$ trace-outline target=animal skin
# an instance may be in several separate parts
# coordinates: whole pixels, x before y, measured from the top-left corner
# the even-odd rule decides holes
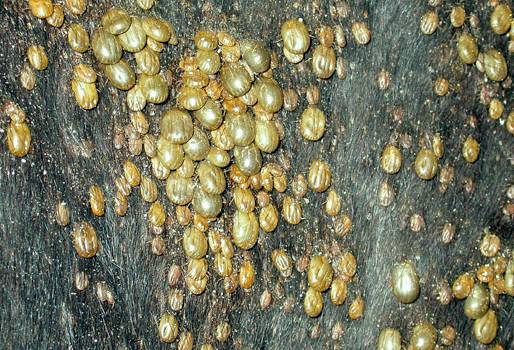
[[[334,188],[343,198],[342,212],[350,216],[354,225],[346,238],[335,238],[332,219],[321,210],[327,195],[309,192],[303,202],[303,220],[294,227],[281,220],[275,232],[262,235],[250,253],[256,270],[256,281],[250,292],[223,293],[223,280],[211,271],[206,293],[195,297],[185,290],[184,308],[175,314],[181,329],[193,333],[194,349],[209,341],[218,349],[374,349],[381,328],[392,327],[400,330],[405,346],[416,323],[429,320],[438,330],[451,323],[458,333],[453,349],[482,349],[472,335],[472,323],[463,313],[463,301],[454,300],[446,307],[437,301],[436,285],[443,279],[451,284],[457,276],[489,260],[480,255],[479,244],[486,228],[501,238],[503,250],[513,249],[514,217],[503,214],[507,187],[513,184],[514,139],[500,122],[489,119],[480,95],[499,93],[506,102],[506,113],[510,112],[510,90],[489,81],[473,66],[461,65],[455,49],[459,31],[449,24],[450,1],[436,8],[442,24],[431,37],[419,31],[419,18],[431,8],[426,1],[348,1],[351,7],[348,18],[332,20],[328,8],[335,3],[322,1],[318,10],[311,1],[190,1],[159,1],[149,13],[173,22],[180,39],[178,47],[168,47],[161,56],[161,65],[175,72],[184,49],[193,47],[192,37],[198,29],[226,30],[239,38],[256,38],[278,54],[280,64],[273,75],[282,87],[304,91],[309,84],[318,84],[321,94],[320,108],[328,115],[325,137],[317,143],[302,141],[298,128],[301,111],[308,105],[302,93],[296,112],[280,112],[277,117],[284,124],[284,136],[278,151],[264,159],[289,164],[288,181],[300,173],[306,175],[310,162],[318,157],[330,163]],[[113,214],[114,181],[126,159],[133,159],[145,175],[152,171],[146,157],[130,157],[127,148],[115,150],[112,137],[130,121],[124,93],[112,88],[102,75],[96,84],[101,98],[97,107],[88,112],[77,107],[69,86],[74,64],[88,63],[100,71],[90,52],[80,56],[68,48],[66,26],[73,22],[82,23],[90,33],[107,9],[117,5],[133,14],[144,15],[133,0],[89,1],[88,11],[77,19],[67,13],[64,26],[59,30],[32,16],[25,1],[5,0],[0,7],[0,104],[10,99],[25,109],[34,147],[23,160],[9,155],[5,142],[8,117],[0,119],[0,343],[4,349],[167,349],[175,347],[159,342],[157,327],[160,315],[167,310],[167,272],[172,263],[187,267],[181,244],[182,228],[175,223],[164,233],[167,249],[163,257],[152,255],[146,219],[148,204],[142,201],[137,189],[129,198],[129,213],[121,219]],[[271,250],[283,247],[296,262],[304,254],[322,254],[350,250],[358,260],[357,274],[343,306],[332,305],[324,293],[325,306],[319,318],[311,319],[303,312],[303,299],[307,286],[307,275],[294,270],[292,276],[284,280],[271,264]],[[349,44],[336,53],[347,61],[347,78],[317,81],[308,67],[312,47],[303,65],[288,64],[281,53],[280,25],[285,19],[302,17],[312,34],[312,46],[316,47],[315,27],[342,24]],[[446,149],[440,165],[452,164],[456,176],[444,194],[439,191],[438,177],[428,182],[417,178],[412,168],[417,151],[436,133],[440,133]],[[54,222],[54,207],[59,200],[67,202],[71,212],[71,222],[88,221],[94,226],[103,247],[97,257],[87,260],[78,257],[71,243],[71,225],[63,229]],[[411,305],[402,305],[391,295],[390,272],[395,263],[405,260],[413,261],[421,281],[421,296]],[[493,34],[487,24],[491,9],[484,1],[465,1],[466,12],[478,16],[480,28],[470,29],[481,48],[498,47],[509,61],[506,38]],[[27,46],[37,43],[45,46],[50,66],[37,74],[36,88],[29,93],[18,82]],[[494,307],[500,326],[495,342],[507,349],[514,348],[514,298],[503,295]],[[379,159],[384,145],[409,135],[411,148],[400,147],[405,161],[398,175],[387,175],[380,170]],[[95,182],[103,189],[106,200],[106,217],[94,218],[88,208],[87,189]],[[471,135],[481,144],[478,162],[468,165],[460,155],[462,142]],[[148,105],[144,111],[155,134],[162,111],[173,106],[177,90],[172,90],[170,100],[163,105]],[[367,46],[355,46],[350,29],[354,21],[364,21],[373,33]],[[396,189],[395,201],[387,208],[378,205],[376,192],[385,179]],[[114,306],[97,301],[94,285],[105,280],[114,295]],[[347,315],[350,302],[360,295],[365,299],[364,317],[351,322]],[[220,344],[214,337],[217,324],[227,320],[233,329],[227,342]],[[450,81],[450,94],[438,98],[431,89],[438,76]],[[457,226],[454,240],[448,246],[442,243],[440,231],[446,221]],[[89,287],[81,293],[74,288],[73,277],[78,270],[88,273]],[[416,234],[409,229],[409,217],[415,213],[423,215],[426,226]],[[392,74],[389,89],[380,91],[375,79],[382,68]],[[274,295],[270,309],[260,310],[258,298],[266,287]],[[228,225],[234,209],[227,194],[222,215]],[[331,339],[334,323],[341,322],[345,333],[337,340]],[[475,184],[472,194],[464,189],[466,177]],[[320,325],[319,338],[311,338],[311,330]],[[235,267],[242,261],[242,253],[236,249]],[[165,201],[164,183],[159,181],[160,196]],[[273,194],[275,204],[284,196]],[[472,116],[476,117],[476,126],[470,126]]]

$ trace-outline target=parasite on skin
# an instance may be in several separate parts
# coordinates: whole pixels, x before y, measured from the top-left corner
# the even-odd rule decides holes
[[[190,223],[191,219],[191,212],[188,206],[182,206],[178,205],[180,206],[176,206],[176,212],[177,222],[182,226],[186,226]]]
[[[275,124],[272,121],[258,120],[257,119],[256,124],[255,138],[254,140],[256,145],[262,152],[269,153],[273,153],[277,148],[280,142],[280,138],[278,130]]]
[[[55,213],[55,217],[57,224],[63,227],[66,227],[70,222],[70,215],[68,205],[64,202],[59,202],[56,206]]]
[[[282,90],[278,84],[274,79],[270,78],[261,78],[256,84],[255,86],[258,104],[258,107],[261,107],[265,112],[271,113],[275,113],[279,111],[282,107],[283,103],[283,94]],[[257,107],[257,105],[254,109],[254,111]]]
[[[169,41],[171,37],[171,27],[162,20],[154,17],[143,17],[142,22],[143,28],[147,36],[152,38],[157,41],[164,43]]]
[[[118,35],[125,32],[129,29],[132,20],[128,13],[122,9],[116,8],[115,7],[110,9],[102,16],[101,20],[101,24],[103,28],[109,32],[114,35]]]
[[[231,233],[234,243],[238,248],[246,250],[251,249],[255,244],[257,242],[259,230],[259,224],[257,218],[253,212],[247,213],[236,211],[233,222],[232,231]]]
[[[136,0],[136,2],[139,7],[144,10],[150,10],[154,4],[155,2],[155,0]]]
[[[315,75],[320,79],[326,79],[330,78],[333,74],[336,68],[336,57],[335,52],[333,48],[320,45],[314,50],[312,58],[312,70]]]
[[[182,290],[180,289],[172,289],[169,294],[168,297],[168,304],[172,310],[177,312],[178,311],[182,310],[184,302],[184,294]]]
[[[395,196],[395,192],[391,184],[390,184],[386,181],[385,181],[380,184],[378,191],[378,201],[379,205],[383,207],[387,207],[393,203]]]
[[[291,188],[292,192],[295,197],[295,198],[300,199],[304,197],[307,192],[308,188],[308,184],[306,179],[305,178],[302,174],[297,174],[294,178],[291,183]]]
[[[273,204],[269,204],[262,208],[259,214],[259,224],[261,229],[265,232],[271,232],[275,230],[278,224],[279,217],[278,216],[278,211]]]
[[[488,257],[493,257],[497,255],[500,250],[501,246],[501,242],[499,237],[497,235],[486,232],[486,233],[482,239],[480,246],[480,250],[483,256]]]
[[[340,80],[344,80],[346,77],[348,72],[347,67],[348,66],[347,59],[346,61],[343,57],[339,57],[337,58],[336,67],[336,73],[338,77]]]
[[[97,75],[93,68],[89,65],[83,64],[79,64],[74,67],[73,72],[73,76],[75,80],[90,84],[95,83],[97,79]]]
[[[505,127],[508,132],[512,135],[514,136],[514,112],[510,112],[508,116],[507,120],[505,123]]]
[[[189,277],[195,279],[200,279],[207,275],[207,268],[208,268],[206,259],[204,258],[200,258],[202,259],[190,259],[188,264],[187,275]]]
[[[72,79],[71,84],[72,90],[74,94],[75,99],[77,103],[82,109],[89,110],[95,108],[97,105],[99,96],[96,87],[95,83],[88,83],[74,79]]]
[[[439,23],[439,19],[436,11],[429,11],[422,16],[420,22],[420,28],[422,33],[426,35],[430,35],[434,33],[435,32],[437,28]]]
[[[483,61],[485,73],[490,80],[498,82],[502,81],[506,78],[508,73],[508,69],[507,64],[504,57],[501,52],[494,49],[491,49],[484,53],[484,61]]]
[[[420,178],[424,180],[431,180],[436,174],[438,166],[438,159],[432,150],[423,149],[418,152],[416,158],[414,168],[416,175]]]
[[[66,7],[71,14],[77,17],[80,16],[86,11],[88,0],[65,0],[65,3]]]
[[[189,257],[193,259],[201,259],[206,255],[207,251],[208,244],[204,233],[193,227],[190,227],[185,230],[182,243],[185,254]]]
[[[252,143],[246,147],[236,146],[234,150],[234,156],[236,165],[241,173],[246,176],[251,176],[257,174],[261,168],[262,164],[262,157],[260,149],[254,144],[256,143]]]
[[[102,28],[97,28],[93,33],[91,42],[91,46],[95,57],[100,63],[108,65],[117,63],[121,59],[122,55],[122,47],[117,37]]]
[[[480,318],[475,320],[473,326],[473,333],[477,341],[483,344],[490,344],[494,339],[496,337],[499,325],[495,312],[493,310],[489,310]]]
[[[226,120],[229,134],[235,145],[240,146],[247,146],[251,144],[254,140],[256,135],[256,122],[253,117],[250,113],[245,113],[237,115],[229,114],[226,116]]]
[[[507,33],[511,27],[512,17],[512,13],[510,7],[506,4],[501,4],[496,6],[492,13],[490,17],[490,26],[492,30],[495,34],[501,35]]]
[[[469,163],[474,163],[478,159],[480,150],[480,147],[477,141],[472,137],[468,137],[465,141],[462,147],[462,154],[465,160]]]
[[[164,254],[166,249],[166,244],[164,240],[161,236],[157,236],[153,238],[151,242],[151,250],[152,254],[157,255],[155,256],[160,256]]]
[[[96,295],[99,301],[101,302],[105,302],[111,305],[115,304],[114,303],[114,297],[106,282],[105,281],[101,281],[96,283]]]
[[[454,225],[450,223],[445,223],[442,230],[441,234],[443,243],[446,244],[447,244],[451,243],[455,235],[456,230],[455,225]]]
[[[87,51],[90,46],[90,42],[89,35],[86,31],[83,26],[77,23],[74,23],[69,26],[68,31],[68,44],[70,45],[71,49],[79,53],[83,53]]]
[[[333,275],[333,271],[332,267],[330,263],[326,257],[322,255],[317,255],[312,258],[310,262],[307,274],[309,285],[316,290],[320,292],[327,290],[330,286],[332,282]]]
[[[202,126],[211,131],[218,129],[221,125],[223,121],[223,116],[222,111],[219,105],[212,99],[208,98],[202,108],[193,112],[194,117],[202,124]]]
[[[200,50],[210,51],[215,49],[217,46],[218,41],[215,33],[211,31],[207,30],[202,30],[197,32],[194,38],[196,48]]]
[[[146,44],[148,48],[156,53],[160,53],[164,50],[165,46],[163,43],[156,40],[150,37],[147,37],[146,40]]]
[[[413,328],[409,344],[409,348],[413,350],[434,350],[436,345],[437,337],[437,332],[434,326],[427,322],[423,322],[418,324]]]
[[[64,14],[62,6],[58,4],[54,4],[53,7],[53,12],[49,17],[45,17],[48,24],[56,28],[60,28],[63,25],[64,21]]]
[[[217,73],[221,67],[221,60],[219,55],[216,51],[210,50],[209,51],[203,50],[198,50],[196,55],[198,63],[198,68],[203,72],[210,75]]]
[[[177,346],[177,350],[192,350],[193,348],[193,337],[190,331],[183,331],[180,335],[179,341]]]
[[[207,154],[209,153],[210,145],[209,141],[205,132],[201,128],[195,127],[193,130],[193,135],[183,146],[184,153],[188,156],[195,161],[200,161],[206,158]]]
[[[135,53],[141,51],[144,47],[146,45],[147,39],[146,33],[145,33],[141,19],[134,17],[131,19],[131,23],[127,31],[117,36],[120,44],[124,50],[131,53]]]
[[[136,81],[136,77],[134,72],[127,62],[122,59],[114,64],[109,64],[104,66],[104,71],[106,76],[109,80],[113,86],[120,90],[124,90],[125,91],[130,89],[134,86]]]
[[[208,193],[198,187],[193,194],[193,201],[192,199],[193,208],[197,213],[204,217],[209,218],[215,218],[221,212],[222,204],[222,200],[219,194]]]
[[[339,214],[341,207],[341,198],[338,193],[334,190],[330,190],[328,193],[327,200],[325,204],[325,209],[326,213],[330,216],[335,217]]]
[[[327,162],[317,159],[311,163],[309,170],[308,177],[308,183],[310,188],[314,191],[319,193],[327,190],[331,183],[331,171]]]
[[[330,288],[330,294],[329,292],[331,302],[335,305],[342,305],[346,299],[348,292],[348,290],[347,285],[345,281],[339,278],[337,278],[332,281]]]
[[[401,350],[401,335],[399,331],[395,329],[391,328],[384,328],[380,333],[377,343],[376,350]]]
[[[53,13],[54,9],[54,7],[51,0],[29,0],[28,5],[31,11],[32,15],[38,18],[43,19],[50,17]]]
[[[271,55],[261,42],[253,40],[245,40],[240,43],[240,47],[242,58],[249,66],[253,72],[258,73],[263,73],[269,69],[271,61]]]
[[[149,48],[145,48],[139,52],[133,53],[136,60],[137,68],[138,72],[148,75],[155,75],[159,73],[160,67],[160,61],[158,53],[155,52]]]
[[[455,28],[459,28],[463,26],[465,21],[466,16],[466,12],[463,6],[456,6],[454,7],[453,7],[451,12],[450,15],[450,21],[453,27]]]
[[[75,249],[77,253],[80,257],[88,259],[94,257],[98,253],[100,245],[97,237],[96,232],[90,224],[85,222],[81,222],[75,226],[72,235],[72,242]]]
[[[378,86],[379,90],[384,91],[388,89],[390,85],[391,81],[391,74],[387,71],[385,69],[381,69],[377,75],[376,81]]]
[[[348,316],[351,320],[355,320],[360,319],[363,315],[365,306],[364,299],[359,294],[352,302],[349,307],[348,312]]]
[[[136,187],[140,184],[141,178],[140,172],[136,165],[131,161],[127,160],[124,164],[123,166],[124,176],[126,180],[132,187]]]
[[[161,341],[167,343],[172,343],[178,337],[179,327],[178,323],[175,317],[170,314],[166,313],[161,316],[159,323],[158,330],[158,334]]]
[[[341,238],[345,237],[350,233],[352,226],[352,221],[350,217],[346,214],[344,214],[337,217],[334,222],[334,232],[337,237],[341,237]]]
[[[183,144],[190,140],[193,135],[193,125],[191,117],[188,112],[174,108],[165,112],[160,121],[160,126],[161,136],[165,138],[169,141],[175,144]]]
[[[401,153],[399,149],[393,145],[387,145],[384,149],[381,156],[380,163],[382,169],[385,173],[390,174],[396,174],[400,170],[402,163],[403,159]]]
[[[91,211],[95,216],[103,216],[105,212],[105,208],[104,210],[105,205],[104,196],[102,191],[100,187],[96,185],[94,185],[90,187],[89,192],[89,200]]]
[[[459,38],[457,44],[457,48],[460,60],[466,64],[473,64],[477,61],[479,52],[477,47],[476,40],[470,35],[464,32]]]
[[[220,71],[221,82],[226,91],[231,95],[235,97],[241,96],[245,94],[250,90],[251,86],[251,78],[248,72],[241,64],[235,63],[230,63],[223,65]]]
[[[181,268],[177,265],[172,265],[168,271],[167,278],[168,285],[172,288],[177,285],[177,284],[180,280],[182,276],[182,272]]]
[[[425,224],[425,222],[423,217],[421,214],[415,213],[410,218],[410,229],[414,232],[419,232],[424,228]]]
[[[250,189],[245,189],[237,186],[234,190],[233,195],[234,203],[237,210],[247,213],[249,213],[253,211],[255,207],[255,199]]]
[[[126,215],[128,208],[128,201],[126,196],[118,190],[115,195],[114,204],[114,210],[116,214],[117,215],[121,217]]]
[[[183,108],[187,110],[194,111],[198,110],[204,106],[208,98],[204,90],[200,88],[193,88],[185,86],[180,89],[178,93],[177,100],[178,104]]]
[[[495,98],[493,99],[492,99],[489,105],[489,117],[493,120],[497,120],[502,116],[505,109],[503,104],[499,99]]]
[[[247,260],[244,260],[240,268],[239,275],[239,285],[244,289],[251,289],[254,283],[255,274],[255,270],[251,261]]]
[[[127,93],[126,102],[128,107],[130,110],[135,112],[142,111],[146,105],[146,98],[139,84],[135,84]]]
[[[440,159],[443,157],[444,153],[444,146],[443,141],[439,133],[438,133],[433,137],[432,142],[432,149],[437,158]]]
[[[305,295],[304,300],[304,311],[309,317],[314,318],[320,315],[323,308],[323,301],[322,294],[317,290],[311,287],[309,287]]]
[[[474,286],[474,281],[471,275],[466,273],[459,276],[457,278],[454,282],[452,288],[453,295],[458,299],[463,299],[467,297],[471,292]]]
[[[457,335],[454,327],[450,325],[446,325],[441,331],[441,343],[446,346],[449,346],[453,345]]]
[[[83,271],[82,271],[75,273],[74,280],[75,287],[78,291],[82,291],[84,290],[88,287],[89,283],[89,279],[87,274]]]
[[[233,270],[232,264],[232,260],[226,256],[220,253],[215,254],[214,263],[215,270],[219,276],[224,277],[228,277],[232,274]]]
[[[309,141],[317,141],[322,138],[323,134],[325,133],[326,121],[326,116],[320,109],[315,106],[308,106],[302,114],[300,124],[300,132],[303,138]]]
[[[302,217],[302,210],[301,203],[292,197],[287,196],[283,198],[282,209],[282,216],[286,222],[292,225],[297,225],[300,221]]]
[[[36,84],[36,76],[34,71],[30,65],[25,63],[20,73],[20,80],[22,87],[28,91],[29,91],[33,90]]]
[[[361,22],[356,22],[352,24],[351,30],[354,37],[355,42],[359,45],[365,45],[369,43],[371,39],[371,31],[368,29],[367,25]]]
[[[309,33],[304,23],[300,20],[292,19],[294,20],[289,20],[283,23],[281,29],[281,36],[283,41],[284,47],[287,51],[293,54],[304,54],[308,49],[310,45],[310,38]]]
[[[48,60],[44,47],[40,45],[31,45],[27,50],[27,55],[29,62],[33,68],[40,71],[45,70],[48,66]]]
[[[27,155],[31,147],[32,138],[30,130],[25,122],[19,122],[19,123],[11,121],[7,128],[7,147],[10,153],[16,157],[23,157]]]
[[[153,202],[149,209],[147,214],[148,220],[150,224],[156,227],[161,227],[164,225],[166,218],[166,212],[162,204],[157,201]]]
[[[223,343],[227,341],[230,336],[231,332],[231,327],[229,323],[227,322],[221,322],[216,328],[216,338],[219,342]]]
[[[337,262],[335,267],[336,271],[340,278],[346,281],[350,281],[353,276],[355,275],[357,267],[357,261],[354,255],[350,252],[344,252],[338,257]]]
[[[181,166],[177,169],[177,174],[182,177],[185,178],[191,178],[194,176],[195,172],[196,166],[195,162],[188,157],[185,157],[183,162]]]
[[[472,288],[471,292],[467,297],[465,301],[464,308],[464,312],[468,318],[473,319],[477,319],[481,317],[486,313],[489,308],[489,295],[485,288],[479,283],[475,283],[474,287]]]
[[[283,96],[283,109],[290,112],[296,110],[298,103],[298,95],[294,89],[288,89],[284,91]]]
[[[320,101],[320,93],[319,89],[316,85],[312,84],[307,88],[306,93],[306,98],[309,105],[317,105]]]
[[[336,44],[338,48],[343,48],[345,47],[347,43],[346,36],[344,32],[343,27],[340,25],[336,25],[334,30],[335,40]]]
[[[160,75],[150,75],[142,74],[139,78],[139,83],[144,96],[147,102],[150,102],[156,104],[160,104],[166,101],[168,97],[169,93],[169,89],[164,80]]]
[[[404,304],[409,304],[413,302],[418,298],[420,291],[419,278],[415,269],[413,265],[409,261],[396,265],[391,274],[391,281],[393,293],[397,300]]]
[[[286,252],[282,249],[274,249],[271,254],[271,259],[274,267],[278,270],[282,277],[287,278],[292,275],[293,264],[292,260]]]
[[[441,97],[447,95],[449,89],[449,85],[448,81],[444,78],[438,78],[435,82],[433,88],[434,92],[436,95]]]

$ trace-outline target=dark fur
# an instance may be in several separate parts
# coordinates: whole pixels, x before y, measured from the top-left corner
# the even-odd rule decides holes
[[[506,187],[514,182],[512,167],[514,140],[499,123],[486,119],[487,109],[478,102],[483,76],[473,67],[462,67],[455,56],[456,31],[449,26],[449,3],[437,10],[444,24],[433,36],[423,36],[418,29],[420,16],[429,8],[425,1],[351,1],[351,17],[341,21],[350,44],[341,51],[351,66],[344,82],[335,77],[319,84],[322,95],[321,107],[329,115],[327,132],[322,141],[314,144],[299,141],[298,117],[306,102],[303,97],[296,113],[280,113],[287,134],[274,160],[282,153],[292,162],[288,177],[305,172],[311,160],[318,156],[331,162],[335,189],[343,196],[345,210],[353,219],[352,235],[342,240],[333,238],[331,221],[320,210],[326,195],[307,194],[310,204],[303,203],[304,221],[294,227],[281,223],[275,232],[262,238],[252,252],[258,279],[251,293],[224,294],[221,280],[212,272],[206,293],[197,298],[186,292],[185,307],[177,316],[181,328],[193,332],[196,347],[209,340],[219,349],[232,349],[236,340],[246,349],[323,349],[327,348],[372,349],[382,327],[398,327],[406,344],[414,324],[428,319],[439,329],[451,323],[459,333],[454,349],[480,348],[472,336],[472,322],[463,315],[463,302],[453,301],[448,307],[440,305],[432,292],[439,279],[451,280],[484,260],[477,247],[486,226],[501,236],[503,246],[513,248],[513,222],[502,215]],[[180,242],[182,232],[177,226],[165,234],[169,252],[162,258],[151,255],[145,216],[147,207],[136,193],[131,196],[128,216],[118,219],[112,211],[113,182],[129,152],[115,150],[112,143],[114,129],[128,122],[128,112],[123,102],[125,94],[107,85],[104,78],[99,78],[100,104],[91,112],[82,111],[74,102],[69,83],[73,64],[93,61],[90,54],[74,55],[67,45],[67,30],[55,29],[31,16],[25,1],[4,0],[0,12],[0,98],[14,100],[26,111],[33,138],[33,150],[23,161],[8,154],[5,144],[6,117],[1,118],[0,173],[0,344],[6,349],[90,349],[175,348],[159,342],[156,333],[158,318],[166,308],[166,272],[171,263],[185,263]],[[321,13],[314,13],[308,0],[295,10],[292,1],[218,1],[203,13],[202,4],[160,0],[150,13],[169,19],[176,27],[182,42],[178,48],[169,47],[161,57],[163,67],[176,67],[183,48],[192,46],[192,36],[198,28],[225,29],[240,38],[262,39],[281,56],[279,28],[285,18],[303,17],[311,31],[322,24],[334,24],[328,13],[328,3],[322,4]],[[351,249],[358,259],[358,276],[343,307],[333,307],[325,296],[325,307],[319,319],[309,319],[301,308],[307,277],[296,272],[285,282],[271,266],[270,255],[273,249],[283,247],[297,260],[306,250],[325,254],[335,241],[343,249]],[[455,180],[444,195],[438,192],[437,179],[427,182],[417,179],[411,167],[422,138],[439,131],[445,141],[445,155],[442,162],[455,165]],[[399,175],[388,177],[398,194],[392,206],[384,208],[377,205],[376,195],[380,182],[387,178],[378,168],[379,153],[394,132],[411,134],[414,145],[409,152],[403,150],[405,162]],[[51,219],[56,201],[65,200],[72,210],[72,222],[87,220],[95,227],[104,248],[97,258],[86,260],[78,258],[70,242],[70,227],[61,230]],[[388,288],[390,267],[402,259],[412,259],[422,279],[421,297],[412,305],[400,306]],[[37,74],[37,86],[33,92],[23,91],[18,79],[27,46],[36,43],[46,46],[50,64],[48,70]],[[110,5],[119,5],[135,14],[142,15],[134,0],[89,1],[89,10],[78,20],[67,15],[65,23],[81,22],[90,32]],[[513,298],[502,296],[496,310],[501,327],[496,340],[507,349],[514,347]],[[490,8],[477,7],[483,0],[465,4],[467,13],[479,14],[482,29],[473,31],[481,47],[506,47],[507,39],[493,35],[487,25]],[[105,190],[108,206],[106,218],[96,219],[89,214],[86,201],[87,188],[96,182]],[[305,87],[314,80],[312,75],[287,63],[275,72],[282,87]],[[354,46],[349,29],[354,20],[367,22],[373,34],[371,43],[365,47]],[[481,143],[480,159],[473,165],[465,164],[460,154],[461,143],[470,134]],[[443,98],[435,98],[431,86],[438,76],[446,76],[452,85],[460,84],[461,90]],[[116,297],[114,308],[96,301],[94,283],[105,279]],[[346,316],[349,303],[360,292],[367,305],[363,319],[350,322]],[[218,344],[213,337],[216,326],[226,319],[234,330],[227,344]],[[440,240],[440,230],[446,220],[457,224],[456,240],[446,247]],[[373,81],[382,67],[392,73],[392,85],[386,92],[380,92]],[[91,282],[86,292],[76,293],[72,278],[77,270],[86,270]],[[407,220],[412,213],[423,213],[427,225],[421,233],[411,233]],[[149,106],[145,111],[155,132],[160,112],[174,103],[173,98],[164,106]],[[260,311],[259,296],[266,286],[275,296],[270,310]],[[331,340],[331,328],[337,320],[343,322],[345,333],[339,342]],[[474,179],[477,189],[471,196],[462,189],[463,177]],[[403,124],[395,123],[389,113],[395,106],[405,110]],[[293,311],[287,314],[281,307],[288,296],[296,299]],[[309,338],[311,328],[318,323],[322,326],[319,340]],[[150,165],[143,156],[135,161],[148,174]],[[470,115],[478,116],[478,127],[472,130],[467,123]],[[236,267],[242,259],[237,252]]]

